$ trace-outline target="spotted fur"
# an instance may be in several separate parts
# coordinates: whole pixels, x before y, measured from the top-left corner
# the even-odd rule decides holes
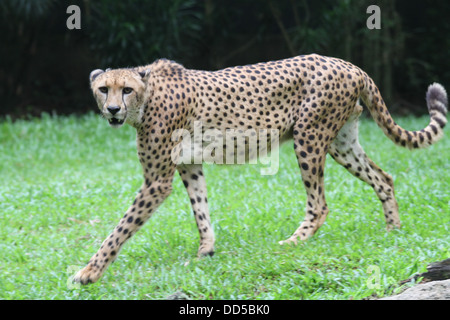
[[[281,140],[292,139],[307,196],[305,219],[291,237],[282,243],[304,240],[312,236],[324,222],[329,211],[325,200],[324,183],[324,166],[327,153],[356,177],[372,186],[381,201],[388,229],[401,226],[392,178],[368,158],[358,141],[358,118],[362,110],[359,98],[364,102],[376,122],[394,143],[411,149],[425,147],[441,139],[446,121],[447,95],[442,85],[434,84],[429,87],[426,98],[430,115],[430,124],[421,131],[407,131],[394,122],[374,82],[364,71],[346,61],[312,54],[283,60],[229,68],[212,72],[186,69],[177,63],[163,59],[146,66],[128,69],[94,70],[90,77],[92,90],[101,111],[113,127],[120,127],[125,121],[136,128],[138,155],[143,168],[144,180],[135,200],[118,224],[86,266],[74,279],[84,284],[97,281],[111,262],[116,258],[124,243],[139,230],[171,192],[174,175],[177,170],[188,192],[200,234],[199,256],[212,255],[214,251],[214,235],[210,221],[205,180],[201,164],[176,164],[171,156],[180,146],[179,140],[172,137],[179,128],[193,134],[195,121],[201,121],[204,130],[215,129],[224,135],[227,129],[277,129]]]

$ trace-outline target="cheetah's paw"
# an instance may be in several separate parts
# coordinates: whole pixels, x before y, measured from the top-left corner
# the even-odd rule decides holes
[[[99,268],[90,264],[89,263],[86,267],[77,272],[73,279],[74,282],[78,282],[84,285],[95,282],[101,277],[102,273]]]

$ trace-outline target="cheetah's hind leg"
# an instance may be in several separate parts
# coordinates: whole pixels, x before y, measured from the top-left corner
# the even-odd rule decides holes
[[[315,129],[305,130],[299,125],[298,127],[294,126],[293,134],[294,146],[304,185],[307,193],[306,212],[305,218],[298,228],[291,237],[284,241],[279,242],[281,245],[286,244],[297,244],[299,240],[303,241],[313,236],[324,222],[328,214],[329,210],[326,203],[324,188],[324,168],[326,156],[327,145],[322,145],[323,141],[317,138],[318,134]],[[306,139],[304,137],[315,137]]]
[[[400,221],[398,211],[398,205],[395,198],[393,180],[391,176],[375,164],[366,154],[360,145],[358,139],[358,119],[362,111],[362,107],[357,103],[354,112],[346,123],[339,132],[337,136],[331,144],[328,152],[334,159],[337,162],[347,169],[354,176],[367,183],[373,188],[382,204],[387,226],[387,230],[400,227]]]

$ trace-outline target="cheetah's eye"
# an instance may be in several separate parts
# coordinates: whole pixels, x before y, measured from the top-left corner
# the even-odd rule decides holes
[[[126,94],[130,94],[133,90],[133,89],[129,87],[125,87],[124,89],[123,87],[123,93]]]
[[[106,94],[108,92],[108,88],[106,87],[99,87],[99,91]]]

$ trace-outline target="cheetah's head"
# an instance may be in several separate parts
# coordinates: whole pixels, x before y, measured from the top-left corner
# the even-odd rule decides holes
[[[111,126],[117,128],[121,126],[126,122],[135,127],[139,126],[142,120],[143,108],[148,99],[148,93],[147,86],[150,70],[138,71],[134,69],[117,69],[113,70],[109,69],[105,70],[98,69],[91,72],[90,77],[91,88],[100,110]]]

